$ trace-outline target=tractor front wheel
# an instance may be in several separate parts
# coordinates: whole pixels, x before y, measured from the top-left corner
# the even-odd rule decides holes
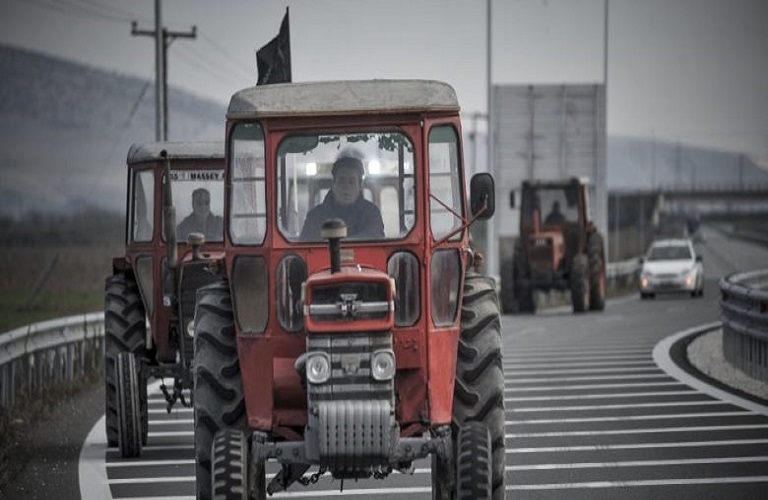
[[[108,445],[112,447],[118,446],[118,414],[116,368],[116,358],[121,353],[134,353],[139,360],[145,356],[146,322],[144,305],[135,280],[122,272],[107,278],[105,282],[105,418]],[[141,417],[142,423],[142,443],[147,444],[148,417],[144,403]],[[141,391],[141,395],[146,395],[146,386]]]
[[[590,293],[588,267],[588,258],[583,254],[574,256],[570,275],[571,298],[573,313],[580,313],[585,312],[589,306],[589,297]]]
[[[492,469],[491,442],[489,430],[485,424],[477,421],[471,421],[463,424],[458,434],[457,473],[457,500],[480,500],[492,498]]]
[[[502,363],[503,351],[498,301],[493,280],[470,271],[465,277],[464,292],[461,313],[461,328],[457,360],[452,426],[452,433],[456,450],[455,464],[461,465],[461,431],[468,422],[476,421],[488,431],[490,443],[492,499],[504,499],[505,443],[504,376]]]
[[[250,494],[249,459],[249,442],[244,432],[240,430],[227,429],[216,432],[213,440],[212,453],[212,492],[213,498],[224,500],[241,500],[245,499],[262,500],[266,499],[266,493],[263,487],[252,496]],[[260,470],[261,475],[264,475],[263,463]],[[262,477],[261,486],[264,482]]]
[[[140,386],[142,379],[139,369],[139,363],[134,354],[127,352],[120,352],[117,357],[115,363],[115,371],[118,424],[118,447],[123,458],[135,458],[141,455],[143,439],[143,427],[142,416],[147,413],[146,408],[146,399],[142,402]]]
[[[232,303],[227,282],[221,281],[198,289],[195,316],[194,382],[194,408],[197,499],[219,498],[214,493],[212,479],[213,460],[211,455],[212,445],[217,434],[228,436],[235,435],[226,431],[243,431],[247,429],[244,397],[238,357]]]
[[[587,246],[588,256],[590,290],[589,305],[591,310],[601,311],[605,310],[606,273],[603,236],[599,233],[595,232],[590,235]]]

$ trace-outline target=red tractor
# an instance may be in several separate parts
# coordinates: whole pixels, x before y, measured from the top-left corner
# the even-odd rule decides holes
[[[547,181],[524,181],[521,190],[520,223],[520,236],[515,245],[513,257],[502,262],[501,273],[501,302],[504,313],[535,312],[534,291],[564,290],[570,292],[572,308],[576,314],[590,310],[602,311],[605,306],[606,263],[603,237],[589,217],[589,207],[586,182],[578,178]]]
[[[109,446],[118,446],[123,457],[139,457],[148,435],[147,383],[150,378],[162,379],[161,387],[168,404],[168,412],[178,401],[190,407],[187,397],[192,389],[193,338],[191,334],[196,292],[199,287],[211,283],[215,277],[209,267],[212,257],[220,257],[223,249],[224,148],[222,142],[201,143],[151,143],[132,146],[127,154],[128,182],[125,255],[113,259],[113,274],[105,280],[105,345],[106,429]],[[176,224],[176,208],[184,217]]]
[[[242,90],[231,98],[227,118],[225,257],[217,266],[222,279],[198,291],[195,316],[194,405],[198,498],[262,498],[296,483],[308,485],[327,473],[340,480],[383,479],[394,471],[410,472],[416,459],[431,457],[433,498],[504,498],[504,386],[499,308],[493,280],[477,273],[468,228],[475,220],[486,220],[494,213],[494,183],[490,174],[476,174],[469,184],[471,202],[467,202],[458,100],[452,87],[441,82],[377,80],[264,85]],[[279,471],[267,482],[265,462],[279,462]]]

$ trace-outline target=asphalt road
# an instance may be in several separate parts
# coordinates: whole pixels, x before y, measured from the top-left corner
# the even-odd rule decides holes
[[[627,499],[695,497],[699,500],[728,498],[763,499],[768,486],[768,417],[679,382],[657,365],[652,354],[658,343],[672,334],[718,320],[717,279],[736,270],[762,268],[768,260],[767,248],[730,239],[719,233],[707,230],[702,250],[707,281],[704,298],[673,296],[641,301],[635,295],[609,302],[605,312],[574,315],[566,308],[547,310],[533,316],[506,316],[501,320],[504,333],[507,422],[507,498]],[[168,416],[159,394],[151,395],[149,444],[139,460],[121,460],[116,449],[106,449],[102,420],[89,427],[88,420],[93,420],[94,408],[80,413],[70,425],[73,435],[66,440],[84,442],[78,476],[70,463],[60,466],[67,474],[51,474],[51,481],[38,480],[46,475],[32,474],[30,483],[6,498],[75,498],[55,492],[71,492],[78,483],[84,498],[194,498],[194,468],[191,411],[178,408]],[[324,478],[309,488],[294,485],[287,496],[429,499],[429,466],[423,461],[410,476],[394,474],[384,481],[346,481],[340,493],[340,482]],[[38,437],[34,445],[40,455],[59,450],[52,438]],[[94,406],[103,414],[103,393],[97,388],[82,404]],[[36,460],[41,467],[50,469],[50,462]]]

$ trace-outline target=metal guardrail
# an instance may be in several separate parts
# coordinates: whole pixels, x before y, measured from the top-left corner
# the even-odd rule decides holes
[[[732,274],[720,280],[720,295],[721,318],[723,326],[723,351],[725,359],[732,365],[755,379],[768,382],[768,270],[756,270]]]
[[[98,312],[36,323],[4,333],[0,335],[0,407],[11,407],[19,394],[32,395],[78,380],[87,374],[101,369],[103,365],[104,313]]]

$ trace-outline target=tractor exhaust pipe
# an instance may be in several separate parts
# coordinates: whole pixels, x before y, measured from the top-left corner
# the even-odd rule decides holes
[[[331,270],[332,274],[340,271],[340,241],[347,236],[347,228],[345,222],[340,219],[335,218],[326,220],[322,225],[321,230],[321,238],[329,240],[329,247]]]

